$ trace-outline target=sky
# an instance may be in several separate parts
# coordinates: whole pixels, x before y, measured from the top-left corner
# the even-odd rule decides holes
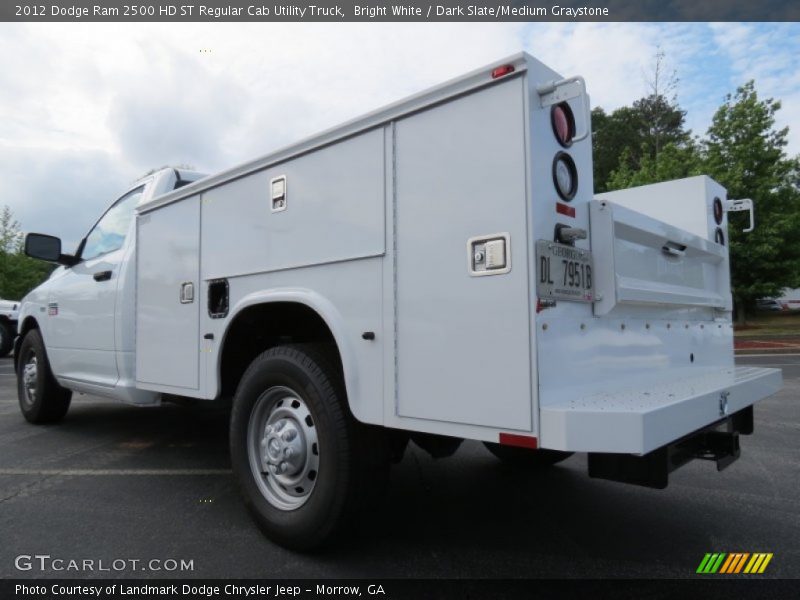
[[[336,23],[184,23],[180,24],[106,23],[1,23],[0,34],[0,205],[10,205],[23,230],[54,234],[63,238],[65,251],[74,248],[104,210],[140,176],[154,167],[182,164],[210,174],[249,160],[456,76],[525,49],[563,75],[584,75],[593,104],[610,111],[644,96],[656,52],[664,51],[668,70],[678,72],[677,101],[687,112],[687,126],[702,135],[725,95],[752,78],[760,95],[782,100],[778,126],[791,126],[788,153],[800,155],[800,23]]]

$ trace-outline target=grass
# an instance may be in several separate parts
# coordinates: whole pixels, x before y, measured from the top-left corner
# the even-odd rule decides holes
[[[800,311],[795,312],[772,312],[758,313],[754,315],[749,315],[744,324],[735,324],[734,329],[735,336],[739,338],[749,338],[795,336],[800,336]]]

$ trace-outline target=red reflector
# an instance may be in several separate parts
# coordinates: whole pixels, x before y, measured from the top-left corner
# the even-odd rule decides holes
[[[572,143],[572,139],[575,133],[575,121],[570,106],[565,102],[553,106],[551,110],[551,122],[554,133],[560,145],[564,147],[569,147]]]
[[[515,71],[515,67],[512,65],[504,65],[499,67],[498,67],[493,70],[491,75],[493,79],[499,78]]]
[[[571,217],[575,218],[576,216],[575,208],[561,203],[556,202],[556,209],[557,213],[565,215]]]
[[[724,214],[721,200],[716,196],[713,201],[713,212],[715,221],[718,226],[722,224]]]
[[[515,434],[501,433],[499,435],[499,443],[503,445],[508,445],[536,449],[538,446],[536,437],[519,435]]]

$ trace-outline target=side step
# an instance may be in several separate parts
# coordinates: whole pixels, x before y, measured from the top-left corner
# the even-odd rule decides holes
[[[590,477],[660,489],[667,488],[670,473],[694,459],[715,461],[718,471],[723,471],[740,457],[739,433],[746,435],[753,433],[753,407],[749,406],[735,414],[708,427],[693,433],[671,444],[663,446],[644,455],[605,453],[588,453],[588,468]],[[724,431],[719,430],[721,426],[725,427]]]

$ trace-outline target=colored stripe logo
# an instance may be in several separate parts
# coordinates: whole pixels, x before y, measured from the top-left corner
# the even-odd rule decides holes
[[[759,574],[764,573],[773,556],[773,553],[706,553],[703,559],[697,569],[696,573],[701,574],[737,574],[741,573],[750,574]]]

